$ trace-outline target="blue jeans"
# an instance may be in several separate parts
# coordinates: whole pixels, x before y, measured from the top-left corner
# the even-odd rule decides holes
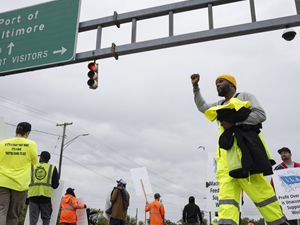
[[[110,218],[110,225],[125,225],[125,221],[123,220],[116,219],[114,218]]]

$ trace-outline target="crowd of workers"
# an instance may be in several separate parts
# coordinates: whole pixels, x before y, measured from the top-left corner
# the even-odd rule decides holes
[[[27,122],[22,122],[17,125],[15,137],[6,140],[0,141],[0,225],[18,225],[20,215],[26,202],[29,204],[29,215],[30,225],[36,225],[40,215],[44,225],[49,225],[52,213],[52,205],[51,201],[52,193],[52,188],[55,189],[59,186],[59,179],[57,170],[54,165],[48,164],[51,157],[49,152],[45,151],[41,152],[39,162],[38,161],[37,147],[35,142],[28,139],[31,129],[31,124]],[[61,211],[60,224],[77,224],[76,208],[86,208],[86,205],[79,205],[74,193],[74,189],[68,188],[65,195],[61,200],[60,207]]]
[[[191,79],[194,92],[194,98],[197,108],[211,121],[217,120],[219,125],[219,137],[216,154],[217,162],[217,176],[219,187],[218,199],[219,203],[219,210],[211,221],[212,225],[222,224],[238,225],[240,220],[240,214],[239,210],[241,189],[243,189],[256,205],[267,224],[272,225],[284,225],[293,224],[295,221],[287,221],[271,184],[264,177],[273,173],[272,167],[275,163],[261,134],[262,124],[266,119],[266,114],[260,103],[253,94],[244,92],[236,93],[237,85],[235,78],[230,75],[221,75],[216,80],[218,96],[226,98],[214,103],[206,103],[200,92],[199,84],[200,74],[192,74]],[[52,212],[52,206],[51,202],[52,190],[59,186],[59,179],[56,167],[48,163],[51,157],[49,152],[43,151],[38,162],[37,146],[35,142],[28,139],[32,126],[27,122],[22,122],[17,125],[15,137],[0,142],[0,225],[17,225],[20,214],[27,199],[29,205],[30,225],[36,225],[40,214],[44,225],[49,225]],[[110,216],[110,225],[125,225],[130,196],[126,188],[126,180],[120,179],[111,194],[111,200],[112,207],[106,211]],[[73,188],[68,188],[60,203],[60,223],[64,225],[77,223],[76,209],[86,209],[86,205],[79,205]],[[156,193],[151,203],[146,202],[145,212],[149,212],[150,225],[165,225],[165,209],[160,200],[160,194]],[[203,212],[201,213],[199,206],[195,204],[195,198],[191,196],[188,204],[184,207],[182,220],[189,225],[203,224],[207,225],[207,220],[203,218]],[[275,170],[300,167],[299,163],[293,162],[291,158],[292,154],[289,148],[284,147],[278,150],[283,162],[276,166]]]

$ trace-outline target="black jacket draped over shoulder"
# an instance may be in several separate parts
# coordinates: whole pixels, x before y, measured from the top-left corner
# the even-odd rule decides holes
[[[234,137],[236,137],[238,147],[241,149],[242,155],[241,162],[242,168],[231,171],[229,171],[229,176],[236,178],[246,178],[250,175],[254,174],[263,173],[265,176],[273,174],[272,165],[274,165],[275,161],[269,158],[266,152],[264,145],[261,140],[259,136],[260,130],[262,128],[262,124],[252,125],[248,125],[243,124],[231,127],[230,129],[226,129],[222,134],[219,139],[219,147],[228,150],[231,148],[234,142]],[[252,110],[244,107],[237,111],[234,109],[221,109],[217,111],[218,115],[217,119],[220,121],[224,121],[232,123],[237,123],[246,120]]]

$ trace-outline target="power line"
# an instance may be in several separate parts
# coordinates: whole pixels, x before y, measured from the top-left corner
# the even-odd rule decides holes
[[[52,118],[56,120],[65,120],[61,118],[42,111],[34,108],[32,107],[27,106],[23,104],[12,100],[2,96],[0,96],[0,98],[5,99],[1,101],[3,101],[11,105],[24,109],[31,111],[31,112],[47,116],[48,117]],[[10,109],[10,108],[3,106],[4,107]]]
[[[109,150],[114,152],[116,154],[120,155],[122,158],[127,160],[135,165],[139,167],[141,167],[141,165],[135,162],[129,158],[121,154],[116,150],[102,141],[92,135],[91,134],[91,138],[105,148]],[[13,102],[17,104],[11,104],[18,107],[23,108],[28,108],[30,112],[31,111],[35,113],[39,113],[40,115],[52,118],[60,118],[55,116],[54,116],[36,109],[27,106],[23,104],[18,103],[6,98],[2,97],[3,98]],[[154,179],[156,179],[155,175],[156,176],[166,181],[184,189],[185,191],[188,190],[199,193],[199,194],[204,195],[204,194],[194,190],[190,189],[172,181],[154,172],[155,171],[148,170],[150,174],[154,175]],[[103,154],[112,159],[111,163],[117,163],[114,161],[118,161],[118,166],[120,166],[120,162],[125,168],[131,168],[122,162],[115,159],[117,158],[113,158],[108,153],[101,151],[97,148],[95,149],[99,151]],[[58,136],[58,142],[61,135],[54,134],[47,132],[35,130],[33,131],[38,132],[49,135]],[[86,132],[83,128],[80,127],[75,125],[76,130],[82,130]],[[17,126],[12,124],[6,123],[6,124],[14,126]],[[84,142],[90,146],[92,146],[90,144],[84,141],[82,142]],[[105,160],[107,160],[108,159],[101,157]],[[26,113],[22,112],[20,112],[24,114]],[[67,131],[71,133],[73,132]],[[55,149],[57,145],[58,144],[56,144]],[[22,107],[18,106],[21,105]],[[94,146],[91,147],[95,148]]]
[[[45,134],[55,136],[62,137],[62,135],[55,134],[43,131],[35,130],[31,130],[31,132],[36,132]],[[18,126],[10,123],[5,122],[6,125],[8,125],[16,127]]]
[[[119,155],[123,158],[124,158],[133,163],[137,166],[139,167],[143,167],[141,165],[137,163],[125,156],[117,152],[115,149],[99,140],[99,139],[96,138],[92,135],[90,136],[94,138],[94,140],[95,140],[108,149],[115,152],[115,153]],[[176,183],[166,178],[165,178],[158,174],[148,169],[146,170],[153,174],[169,182],[170,183],[175,184],[175,185],[191,191],[196,192],[202,195],[204,195],[203,193],[193,190],[178,184],[179,183]],[[105,154],[110,157],[106,152]],[[118,160],[114,158],[114,160],[118,161]],[[124,165],[123,163],[119,161],[119,163],[122,163]]]
[[[109,155],[107,155],[108,157],[112,159],[112,161],[108,161],[113,164],[114,164],[121,169],[123,169],[119,166],[122,165],[126,168],[122,170],[126,170],[132,168],[128,166],[123,163],[115,157],[113,157]],[[158,187],[158,189],[163,189],[168,191],[169,192],[173,193],[177,195],[178,193],[175,192],[174,188],[172,189],[168,189],[169,186],[165,185],[166,184],[161,181],[159,181],[162,185],[157,184],[157,182],[152,183],[152,185]],[[85,146],[81,144],[76,144],[80,146],[80,148],[92,154],[93,155],[97,154],[98,156],[97,152],[91,150]],[[184,187],[184,190],[180,189],[177,190],[184,192],[191,194],[191,191],[188,191],[185,187],[182,186],[183,189]],[[96,148],[88,142],[86,144],[91,146],[89,147],[96,149],[97,151],[100,150]],[[102,157],[100,158],[107,161],[109,159]],[[205,194],[203,194],[199,192],[198,193],[201,197]],[[197,191],[192,191],[194,193]],[[111,166],[110,163],[109,166]],[[85,140],[84,142],[86,142]],[[83,143],[83,140],[82,141]],[[155,180],[155,177],[154,178]]]
[[[111,181],[115,182],[116,181],[106,176],[104,176],[104,175],[89,168],[88,167],[81,164],[69,158],[70,157],[63,156],[63,157],[76,164],[92,172],[105,178]],[[178,205],[165,200],[163,201],[171,205],[178,207],[183,207],[180,205]],[[126,188],[129,189],[133,191],[135,191],[135,189],[128,187]],[[54,154],[57,155],[59,154]],[[147,196],[149,196],[148,194]]]

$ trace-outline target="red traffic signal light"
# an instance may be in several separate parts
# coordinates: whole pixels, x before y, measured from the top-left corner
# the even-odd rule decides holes
[[[88,66],[89,69],[93,71],[95,71],[96,68],[97,70],[96,66],[97,68],[97,64],[95,63],[89,63]]]
[[[97,89],[98,85],[98,64],[97,64],[93,62],[94,63],[90,63],[89,62],[88,67],[90,71],[88,73],[88,77],[90,78],[87,82],[87,83],[91,90],[92,89]]]

